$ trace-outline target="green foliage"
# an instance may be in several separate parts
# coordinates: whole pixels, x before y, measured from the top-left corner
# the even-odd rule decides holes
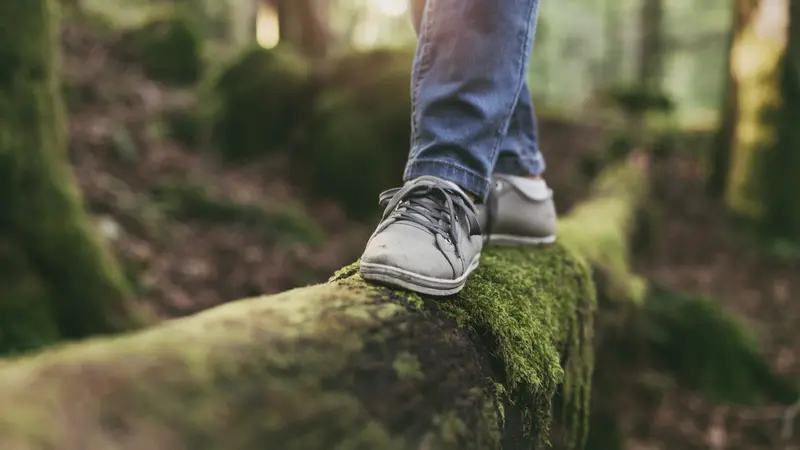
[[[336,65],[325,90],[318,99],[312,121],[309,143],[300,155],[304,161],[312,162],[311,172],[314,191],[339,201],[351,216],[364,219],[377,210],[377,196],[382,190],[400,185],[409,150],[410,132],[410,61],[404,51],[391,52],[380,50],[375,52],[358,53],[345,56]]]
[[[674,111],[675,107],[674,101],[664,91],[658,91],[638,86],[622,86],[609,89],[606,94],[609,100],[612,104],[628,114],[639,114],[647,112],[655,112],[668,113]]]
[[[194,147],[198,145],[202,142],[206,121],[201,111],[194,109],[189,110],[182,109],[178,110],[169,110],[164,112],[161,117],[168,136],[173,139],[189,147]]]
[[[289,47],[280,46],[271,50],[253,48],[246,51],[221,73],[211,89],[217,103],[214,114],[212,138],[218,151],[228,160],[242,160],[270,153],[280,149],[286,144],[303,119],[312,99],[312,93],[309,63]]]
[[[181,15],[153,21],[134,32],[132,37],[134,46],[144,71],[147,76],[155,80],[174,85],[192,85],[200,79],[203,70],[202,51],[201,41],[197,33]]]
[[[667,290],[658,286],[652,286],[651,294],[645,303],[639,327],[648,344],[648,353],[677,379],[684,387],[700,390],[718,401],[736,403],[751,402],[760,398],[786,403],[794,401],[798,394],[797,386],[775,375],[760,352],[755,338],[747,326],[736,317],[722,309],[718,303],[708,299]]]
[[[0,355],[12,354],[40,348],[56,342],[61,338],[50,304],[54,300],[45,283],[34,272],[21,248],[6,240],[0,240],[0,302]]]
[[[312,243],[321,243],[324,239],[324,234],[306,214],[295,206],[287,205],[263,205],[243,203],[231,200],[215,198],[204,186],[198,184],[173,182],[163,184],[157,187],[154,193],[156,199],[170,216],[184,220],[197,220],[221,223],[240,223],[260,229],[266,238],[273,240],[283,238],[290,238],[296,241]]]

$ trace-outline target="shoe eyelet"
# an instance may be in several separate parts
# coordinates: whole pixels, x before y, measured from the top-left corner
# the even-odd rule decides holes
[[[503,189],[504,189],[504,184],[500,181],[498,180],[494,182],[495,190],[500,191]]]

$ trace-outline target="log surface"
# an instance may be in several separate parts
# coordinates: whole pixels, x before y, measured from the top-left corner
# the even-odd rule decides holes
[[[584,437],[593,364],[595,292],[588,263],[578,254],[585,241],[561,235],[568,245],[557,244],[543,249],[490,249],[484,254],[481,265],[460,295],[438,300],[369,285],[359,278],[355,265],[343,269],[330,282],[270,296],[238,301],[135,333],[60,347],[30,356],[0,362],[0,448],[18,450],[67,450],[114,449],[135,450],[274,449],[278,450],[423,449],[531,449],[548,439],[552,411],[558,411],[555,428],[572,447],[580,447]],[[622,199],[593,220],[606,223],[595,230],[628,229],[636,201],[629,193],[643,177],[616,177],[616,187],[599,189],[584,205]],[[567,217],[564,230],[581,229]]]

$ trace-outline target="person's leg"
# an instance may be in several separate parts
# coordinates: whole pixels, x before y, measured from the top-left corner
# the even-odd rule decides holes
[[[452,181],[482,201],[488,193],[491,176],[521,92],[524,88],[535,28],[539,0],[426,0],[412,0],[412,9],[419,38],[412,76],[412,143],[405,179],[410,180],[423,175],[435,176]]]
[[[434,295],[449,295],[461,290],[469,274],[477,267],[483,243],[482,229],[472,197],[483,201],[490,191],[491,174],[526,76],[539,0],[428,0],[423,6],[419,23],[419,39],[412,74],[412,137],[404,187],[382,193],[381,203],[385,208],[383,218],[367,244],[360,262],[360,273],[364,279]]]
[[[532,176],[541,176],[545,170],[545,160],[539,148],[538,129],[534,108],[530,92],[526,82],[519,96],[504,140],[501,145],[498,159],[494,169],[495,173],[527,177]]]
[[[494,172],[511,175],[526,176],[541,176],[545,169],[545,162],[538,146],[538,131],[534,107],[528,85],[524,82],[511,116],[508,127],[500,147],[498,159],[494,167]],[[409,0],[412,25],[419,37],[426,0]]]
[[[492,175],[493,181],[486,205],[478,205],[479,224],[490,243],[517,245],[536,245],[554,241],[557,218],[551,190],[541,176],[545,170],[545,161],[539,149],[537,122],[530,92],[525,81],[515,104],[506,132],[500,144],[498,158]],[[426,2],[425,0],[410,0],[412,21],[418,35],[420,34]]]
[[[557,218],[552,191],[541,176],[545,169],[545,162],[538,144],[538,129],[532,99],[526,85],[519,98],[493,174],[493,184],[486,204],[479,207],[479,221],[489,243],[512,245],[538,245],[555,241]]]

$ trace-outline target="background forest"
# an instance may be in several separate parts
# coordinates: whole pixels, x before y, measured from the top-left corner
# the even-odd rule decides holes
[[[73,375],[102,390],[118,381],[117,367],[103,367],[104,355],[124,355],[121,345],[74,360],[47,351],[66,342],[137,329],[156,322],[189,316],[222,304],[324,282],[337,270],[357,260],[379,216],[378,193],[399,183],[409,146],[410,70],[416,41],[406,0],[2,0],[0,10],[0,310],[0,411],[27,404],[18,393],[44,386],[61,394],[40,401],[54,410],[94,394],[71,388]],[[800,2],[789,0],[544,0],[542,4],[529,79],[559,214],[569,218],[564,232],[591,230],[577,247],[594,269],[599,304],[590,346],[592,397],[587,402],[588,435],[573,446],[594,450],[721,450],[800,449],[800,106]],[[86,438],[48,447],[51,432],[0,413],[0,448],[249,449],[245,443],[184,440],[182,446],[166,447],[113,434],[118,447]],[[614,176],[631,218],[612,207],[579,208]],[[630,182],[613,169],[646,154],[646,181]],[[51,373],[36,364],[55,371],[52,379],[27,383],[21,373]],[[599,224],[618,213],[627,218],[609,233]],[[96,426],[60,416],[79,435]],[[183,411],[163,409],[158,414],[184,415]],[[74,414],[95,414],[89,405]]]

